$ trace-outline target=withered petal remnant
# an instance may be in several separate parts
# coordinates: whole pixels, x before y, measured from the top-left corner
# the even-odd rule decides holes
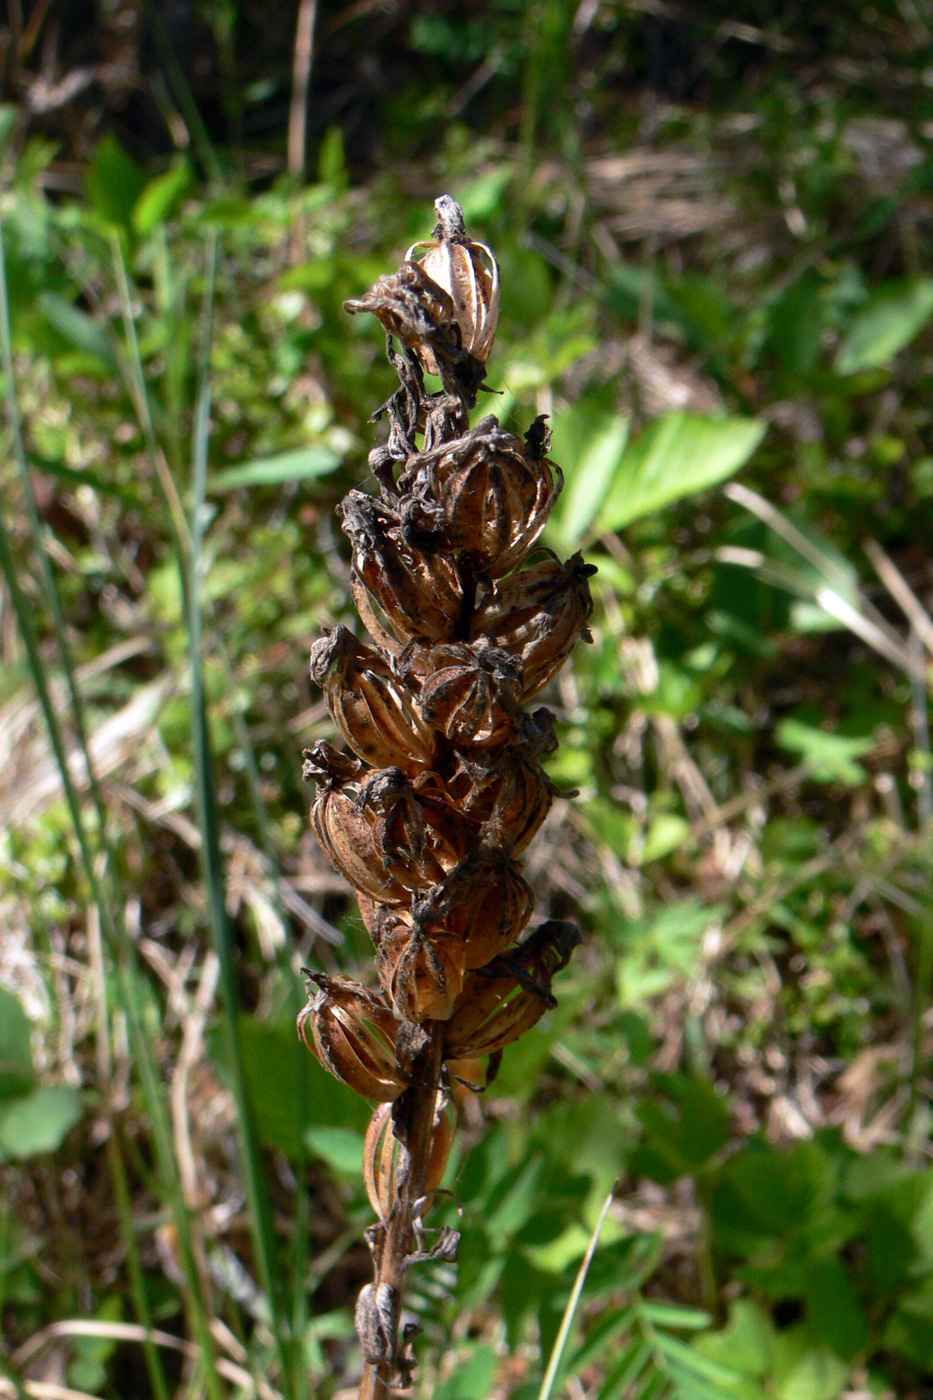
[[[321,973],[308,973],[315,990],[299,1019],[299,1035],[325,1068],[377,1105],[365,1143],[364,1179],[378,1222],[367,1230],[376,1274],[360,1295],[355,1319],[364,1363],[359,1400],[383,1400],[413,1380],[415,1328],[398,1329],[407,1273],[412,1266],[456,1256],[457,1231],[428,1229],[423,1219],[439,1194],[459,1105],[494,1079],[502,1050],[555,1005],[551,980],[567,963],[580,935],[572,925],[547,920],[520,943],[535,899],[518,860],[544,821],[557,791],[540,763],[557,746],[552,713],[522,707],[555,676],[578,640],[589,638],[591,568],[578,554],[565,563],[544,549],[528,562],[564,482],[559,466],[549,460],[547,420],[539,416],[519,438],[489,415],[470,428],[469,415],[483,384],[498,317],[501,272],[490,248],[468,236],[460,207],[448,194],[437,200],[433,238],[411,247],[397,273],[381,277],[369,294],[345,303],[348,312],[370,312],[380,321],[400,387],[373,417],[388,419],[388,437],[368,457],[379,491],[350,490],[337,511],[349,543],[352,596],[371,643],[341,625],[326,631],[311,649],[311,669],[349,753],[318,740],[305,753],[305,774],[318,785],[310,820],[324,852],[354,890],[373,943],[378,991]]]

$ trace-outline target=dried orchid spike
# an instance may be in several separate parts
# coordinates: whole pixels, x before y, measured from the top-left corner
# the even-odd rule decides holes
[[[517,860],[545,820],[556,791],[539,762],[557,746],[551,712],[521,708],[554,677],[577,641],[588,636],[590,567],[578,555],[564,564],[547,550],[528,562],[563,484],[560,468],[549,460],[549,432],[542,416],[519,438],[490,416],[469,427],[499,317],[500,273],[492,250],[468,236],[459,205],[448,194],[438,198],[433,239],[411,247],[399,270],[345,308],[377,317],[400,386],[372,418],[387,420],[387,438],[369,454],[379,494],[352,489],[337,510],[350,545],[351,593],[372,645],[339,625],[314,642],[310,668],[350,753],[319,740],[306,751],[305,774],[318,784],[311,824],[325,853],[354,889],[373,944],[378,991],[322,974],[298,1025],[303,1041],[329,1071],[377,1104],[363,1152],[366,1189],[379,1222],[368,1231],[375,1277],[361,1292],[355,1319],[363,1361],[360,1400],[384,1400],[413,1382],[415,1329],[399,1326],[408,1272],[413,1266],[455,1257],[458,1236],[448,1225],[434,1230],[424,1220],[441,1188],[457,1114],[495,1075],[503,1049],[553,1007],[552,979],[566,964],[579,937],[572,925],[546,922],[519,943],[532,917],[534,896]],[[426,388],[425,372],[441,377],[437,393]]]

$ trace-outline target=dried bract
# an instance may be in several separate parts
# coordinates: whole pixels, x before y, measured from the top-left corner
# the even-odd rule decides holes
[[[523,687],[523,669],[521,661],[502,649],[457,643],[436,646],[425,659],[425,672],[421,696],[421,711],[432,728],[442,733],[454,746],[479,748],[500,744],[516,726]]]

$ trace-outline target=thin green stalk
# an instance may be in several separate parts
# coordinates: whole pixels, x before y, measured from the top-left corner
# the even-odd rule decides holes
[[[547,1369],[538,1396],[538,1400],[550,1400],[585,1282],[606,1219],[614,1197],[614,1188],[606,1197],[577,1274],[550,1356]]]
[[[68,761],[64,738],[54,706],[34,622],[33,607],[21,588],[11,537],[0,510],[0,567],[5,577],[61,780],[85,876],[117,973],[135,1063],[139,1066],[145,1097],[150,1115],[162,1180],[166,1183],[184,1269],[194,1301],[195,1331],[209,1361],[208,1372],[213,1375],[213,1342],[198,1284],[188,1220],[182,1201],[169,1130],[162,1111],[164,1097],[146,1033],[136,981],[135,948],[120,917],[121,902],[108,887],[115,877],[112,852],[108,844],[104,808],[97,792],[97,839],[105,863],[102,877],[85,821],[85,817]],[[8,406],[17,454],[22,454],[28,502],[31,498],[13,370],[5,264],[0,255],[0,350],[7,380]],[[75,719],[93,792],[93,776],[79,694],[69,656],[59,604],[57,618],[56,639],[76,711]],[[137,1293],[132,1281],[143,1279],[134,1230],[124,1238],[129,1255],[138,1255],[130,1265],[131,1284],[141,1326],[152,1326],[144,1290]],[[42,582],[50,572],[37,512],[28,512],[34,550],[42,565]],[[208,1387],[212,1400],[221,1400],[217,1383]],[[58,599],[57,590],[51,575],[51,597]]]
[[[197,795],[201,834],[201,866],[207,894],[210,925],[219,962],[224,1011],[223,1024],[229,1070],[238,1111],[241,1154],[254,1252],[261,1286],[269,1301],[270,1315],[283,1374],[283,1388],[287,1395],[294,1395],[292,1346],[288,1337],[282,1275],[279,1270],[271,1210],[261,1158],[257,1128],[247,1086],[238,1023],[239,1002],[232,933],[226,914],[223,859],[220,847],[220,827],[203,672],[202,558],[205,522],[207,465],[211,407],[210,356],[214,290],[217,258],[216,238],[212,238],[208,258],[209,268],[204,320],[204,344],[193,432],[193,475],[190,576],[188,581],[187,606],[191,671],[193,733]]]

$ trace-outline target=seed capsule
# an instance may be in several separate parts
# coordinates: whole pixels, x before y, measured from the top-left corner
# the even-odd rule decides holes
[[[388,904],[404,904],[409,900],[410,883],[399,878],[397,861],[390,867],[383,855],[371,822],[359,808],[358,801],[347,793],[333,787],[325,787],[318,795],[311,812],[312,826],[322,847],[335,867],[356,889],[364,892],[377,901]]]
[[[586,564],[579,553],[564,564],[548,550],[547,557],[528,568],[496,582],[490,595],[475,612],[471,621],[471,639],[483,638],[494,646],[520,656],[524,664],[524,700],[531,698],[556,674],[580,638],[591,639],[585,626],[593,607],[588,580],[596,571],[594,566]]]
[[[563,479],[559,469],[545,458],[536,458],[521,439],[503,430],[491,415],[469,433],[413,458],[398,484],[403,496],[402,523],[405,536],[427,548],[460,550],[476,557],[479,569],[492,577],[504,575],[517,565],[538,538],[562,489]]]
[[[429,934],[419,927],[413,927],[411,917],[398,913],[393,920],[394,926],[389,932],[389,919],[383,920],[383,932],[376,960],[380,981],[397,1016],[406,1021],[445,1020],[449,1016],[462,989],[465,969],[463,939],[443,928],[432,928]]]
[[[484,751],[474,760],[463,754],[458,755],[457,768],[447,784],[451,797],[465,817],[484,826],[483,836],[517,856],[525,850],[547,816],[556,789],[535,759],[517,746],[508,745],[498,750]]]
[[[425,659],[425,676],[422,688],[421,707],[425,720],[455,745],[482,748],[501,743],[517,724],[523,681],[521,660],[500,649],[456,642],[434,647]]]
[[[453,316],[459,328],[462,348],[484,363],[489,355],[497,324],[500,292],[499,265],[487,245],[467,239],[462,210],[449,195],[443,195],[434,203],[438,221],[434,231],[435,242],[413,245],[404,256],[410,261],[418,249],[426,246],[429,250],[419,259],[420,265],[436,285],[447,293],[453,305]],[[423,346],[418,352],[426,371],[439,375],[440,371],[429,346]]]
[[[396,273],[380,277],[373,288],[361,298],[349,299],[343,303],[350,315],[366,311],[376,316],[389,334],[397,337],[404,345],[423,354],[426,346],[438,338],[438,333],[448,326],[457,324],[456,306],[450,292],[432,278],[429,271],[418,263],[406,260]]]
[[[533,907],[533,894],[517,866],[506,853],[491,846],[478,845],[466,856],[441,885],[414,903],[415,923],[431,938],[436,930],[449,931],[461,940],[463,965],[467,969],[481,968],[515,941],[530,918]]]
[[[372,773],[360,789],[359,806],[370,822],[385,866],[412,889],[421,889],[437,883],[458,863],[471,841],[471,833],[460,815],[449,803],[441,780],[434,773],[422,773],[410,783],[400,768],[394,767]]]
[[[548,920],[536,930],[522,947],[469,975],[453,1013],[445,1027],[444,1058],[492,1055],[525,1032],[556,1002],[550,991],[552,977],[565,966],[580,940],[580,934],[572,924]]]
[[[395,1044],[399,1023],[381,999],[348,980],[331,978],[312,972],[308,977],[319,986],[298,1018],[299,1036],[325,1068],[364,1097],[383,1102],[392,1102],[406,1086],[396,1071]]]
[[[448,639],[455,631],[462,604],[462,586],[454,564],[443,556],[428,556],[404,541],[396,514],[384,503],[354,489],[337,508],[353,549],[352,590],[360,615],[375,641],[393,654],[414,638],[434,643]]]
[[[411,686],[405,685],[379,651],[359,641],[346,627],[339,626],[325,633],[312,647],[310,666],[312,679],[324,688],[329,709],[348,744],[361,758],[380,768],[397,764],[413,771],[429,766],[436,750],[435,737],[421,716],[411,694]]]

